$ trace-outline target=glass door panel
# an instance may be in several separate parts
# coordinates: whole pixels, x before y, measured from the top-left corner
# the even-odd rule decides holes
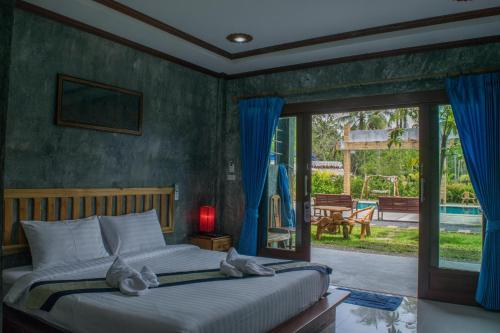
[[[461,304],[475,304],[474,296],[478,277],[478,264],[480,259],[482,246],[482,215],[475,199],[475,194],[471,186],[461,148],[460,141],[450,105],[440,104],[423,104],[421,127],[421,194],[421,237],[419,261],[419,297],[424,298]]]
[[[296,117],[282,117],[279,121],[273,140],[271,150],[267,181],[267,190],[264,197],[268,204],[266,239],[266,247],[287,250],[294,250],[296,246],[296,173],[297,169],[296,158]]]
[[[466,166],[456,125],[450,105],[440,105],[438,109],[439,115],[439,133],[440,191],[439,232],[438,267],[443,268],[471,271],[479,271],[480,267],[482,244],[482,212],[475,195]]]
[[[299,116],[280,117],[273,139],[270,154],[268,173],[266,183],[261,201],[261,211],[260,254],[265,256],[295,258],[309,260],[309,249],[310,239],[301,235],[309,226],[304,223],[304,205],[308,205],[308,194],[307,188],[309,181],[306,173],[307,165],[305,154],[298,150],[298,142],[303,136],[305,117]],[[303,143],[306,148],[307,143]]]

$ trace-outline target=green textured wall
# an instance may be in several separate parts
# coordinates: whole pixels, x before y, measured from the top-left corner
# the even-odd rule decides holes
[[[14,0],[0,0],[0,175],[3,175],[4,171],[5,143],[5,139],[6,119],[8,107],[9,79],[10,56],[12,31],[13,27],[14,7]],[[0,202],[3,202],[3,194],[4,186],[3,177],[0,177]],[[0,205],[0,220],[3,215],[3,205]],[[3,267],[3,256],[0,260],[0,267]],[[0,241],[0,245],[2,245],[3,237]],[[3,233],[3,225],[0,229]]]
[[[285,97],[288,103],[293,102],[313,101],[385,94],[403,93],[430,90],[444,89],[444,78],[430,78],[436,74],[455,73],[494,68],[500,68],[500,43],[470,47],[466,47],[367,60],[266,75],[227,81],[226,100],[222,126],[225,133],[222,162],[226,165],[229,160],[235,161],[237,173],[237,181],[228,181],[225,177],[226,168],[220,170],[221,214],[224,224],[224,230],[237,238],[240,231],[244,205],[241,183],[241,173],[239,142],[239,119],[236,104],[232,101],[232,96],[249,96],[263,94],[278,94]]]
[[[197,210],[200,204],[214,201],[216,187],[216,147],[217,110],[220,104],[221,86],[219,80],[104,39],[21,10],[16,10],[12,46],[11,80],[8,112],[4,185],[9,188],[79,187],[135,187],[180,185],[180,200],[175,202],[175,233],[166,237],[169,243],[185,241],[193,223],[197,222]],[[56,126],[54,122],[57,72],[144,92],[144,107],[143,136],[138,136]]]
[[[4,178],[7,187],[66,187],[155,186],[179,184],[181,193],[175,212],[176,233],[168,237],[168,242],[180,242],[185,240],[197,218],[196,210],[200,203],[217,202],[223,231],[238,237],[243,214],[243,197],[240,174],[238,113],[231,97],[275,93],[285,96],[288,102],[323,100],[361,96],[440,89],[444,87],[443,78],[428,78],[433,75],[500,67],[500,44],[483,45],[361,61],[226,81],[222,81],[44,18],[16,9],[13,38],[6,141],[5,173]],[[140,137],[54,126],[56,73],[63,73],[145,92],[144,135]],[[231,159],[236,163],[237,181],[226,181],[227,164]]]

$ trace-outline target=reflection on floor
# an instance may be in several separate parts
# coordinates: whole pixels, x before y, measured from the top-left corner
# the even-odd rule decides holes
[[[411,257],[393,256],[367,253],[337,250],[325,248],[313,247],[311,250],[311,261],[328,265],[334,270],[331,276],[331,284],[343,287],[408,296],[416,296],[417,290],[417,257]]]
[[[369,333],[373,332],[396,333],[471,333],[475,332],[482,333],[500,333],[500,313],[489,312],[479,308],[422,300],[411,297],[405,297],[399,308],[394,312],[346,304],[340,305],[337,309],[336,333]]]

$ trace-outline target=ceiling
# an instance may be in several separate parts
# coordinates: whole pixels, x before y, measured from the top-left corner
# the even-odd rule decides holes
[[[451,0],[317,0],[313,1],[295,0],[175,0],[26,0],[18,2],[18,6],[42,12],[70,22],[98,29],[114,36],[145,47],[153,53],[163,54],[212,72],[233,75],[279,67],[296,65],[434,44],[487,37],[499,35],[500,27],[500,0],[455,1]],[[254,41],[246,44],[234,44],[224,39],[228,34],[237,32],[252,34]]]

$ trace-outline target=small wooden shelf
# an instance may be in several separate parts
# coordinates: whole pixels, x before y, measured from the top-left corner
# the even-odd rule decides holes
[[[232,237],[228,235],[216,236],[212,236],[200,234],[191,237],[190,242],[194,245],[196,245],[203,249],[217,251],[227,251],[232,245]]]

